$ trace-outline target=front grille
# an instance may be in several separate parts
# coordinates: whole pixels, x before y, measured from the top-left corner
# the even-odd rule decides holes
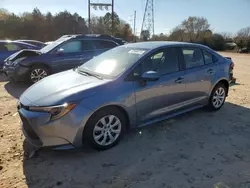
[[[25,117],[23,117],[20,113],[20,117],[23,124],[23,128],[26,133],[31,139],[35,140],[39,140],[39,137],[38,136],[33,129]]]

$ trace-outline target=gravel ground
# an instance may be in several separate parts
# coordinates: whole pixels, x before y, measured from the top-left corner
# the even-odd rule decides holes
[[[110,150],[101,152],[89,150],[54,151],[47,149],[39,151],[34,155],[33,151],[22,135],[20,127],[20,120],[16,112],[16,99],[25,89],[26,85],[8,83],[2,76],[0,80],[0,187],[32,188],[34,187],[45,188],[59,187],[64,188],[106,188],[110,187],[115,188],[121,187],[144,188],[200,188],[223,187],[244,188],[250,187],[250,140],[249,136],[250,130],[250,55],[224,53],[225,56],[231,56],[236,64],[235,69],[235,75],[237,79],[237,84],[232,85],[225,105],[220,111],[213,113],[201,109],[139,130],[133,130],[128,133],[118,146]]]

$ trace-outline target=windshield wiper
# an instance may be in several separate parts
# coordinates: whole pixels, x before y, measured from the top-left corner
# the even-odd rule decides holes
[[[84,74],[90,76],[96,77],[98,79],[102,80],[104,79],[100,76],[92,73],[89,73],[89,72],[77,69],[77,72],[81,73],[79,74]]]

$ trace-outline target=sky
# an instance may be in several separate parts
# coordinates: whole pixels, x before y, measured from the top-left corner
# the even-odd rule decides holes
[[[250,26],[250,0],[154,0],[154,7],[155,33],[157,34],[162,33],[167,34],[175,27],[190,16],[198,16],[207,18],[212,30],[220,33],[225,32],[233,34],[236,34],[239,29]],[[84,18],[88,18],[88,0],[0,0],[0,8],[6,8],[9,12],[20,13],[27,11],[32,11],[35,7],[39,8],[42,13],[50,12],[55,13],[66,10],[72,13],[76,12]],[[146,0],[114,0],[114,10],[118,13],[119,17],[128,22],[133,28],[133,19],[134,11],[136,11],[136,30],[137,34],[140,33],[143,19],[143,16],[146,4]],[[104,11],[91,9],[91,15],[100,16],[104,15],[107,11]],[[91,0],[91,3],[111,3],[111,0]]]

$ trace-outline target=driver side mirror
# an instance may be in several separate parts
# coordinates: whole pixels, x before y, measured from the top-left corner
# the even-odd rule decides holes
[[[157,72],[153,71],[149,71],[144,73],[143,73],[141,77],[142,80],[149,81],[155,81],[159,80],[160,76],[161,75]]]
[[[60,48],[58,50],[57,48],[56,54],[60,55],[64,54],[64,49]]]

